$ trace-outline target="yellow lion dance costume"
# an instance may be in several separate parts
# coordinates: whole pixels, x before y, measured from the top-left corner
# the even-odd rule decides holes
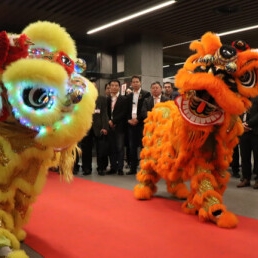
[[[97,92],[95,88],[90,82],[75,71],[77,54],[75,43],[65,29],[56,24],[45,21],[40,21],[27,26],[21,35],[12,35],[5,32],[0,32],[0,95],[0,205],[0,257],[19,258],[28,257],[23,250],[19,250],[20,246],[19,242],[25,238],[26,234],[22,228],[28,222],[31,211],[31,206],[41,192],[46,180],[48,169],[53,166],[59,166],[61,175],[69,182],[72,178],[72,169],[74,161],[74,153],[77,143],[84,136],[91,125]]]
[[[211,221],[224,228],[234,228],[238,222],[237,217],[227,210],[222,200],[222,195],[226,188],[230,175],[227,170],[232,159],[233,148],[238,142],[238,137],[244,132],[239,116],[249,108],[251,104],[248,98],[258,95],[258,85],[257,81],[258,71],[258,52],[249,48],[247,44],[241,40],[233,42],[231,46],[222,44],[219,37],[211,32],[206,32],[199,41],[195,41],[190,44],[190,49],[196,52],[186,60],[183,68],[178,71],[175,79],[175,83],[181,94],[176,100],[155,105],[152,111],[148,113],[145,123],[143,142],[144,147],[141,152],[140,170],[136,176],[139,182],[134,189],[134,194],[137,199],[150,199],[156,191],[156,184],[160,178],[165,179],[168,192],[181,199],[186,199],[182,207],[184,212],[191,214],[198,214],[200,221]],[[183,182],[190,179],[190,192]]]

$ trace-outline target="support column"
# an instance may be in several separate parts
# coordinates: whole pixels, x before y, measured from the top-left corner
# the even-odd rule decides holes
[[[142,80],[142,88],[147,90],[151,89],[150,88],[151,83],[155,81],[160,81],[162,84],[163,78],[163,60],[162,41],[159,36],[143,34],[132,43],[131,39],[129,44],[125,46],[124,53],[124,77],[130,77],[133,75],[137,75],[141,76]]]

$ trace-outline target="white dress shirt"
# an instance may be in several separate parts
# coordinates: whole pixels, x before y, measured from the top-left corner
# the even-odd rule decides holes
[[[141,89],[141,88],[137,91],[133,91],[133,95],[132,108],[132,118],[137,118],[137,111],[138,101]]]

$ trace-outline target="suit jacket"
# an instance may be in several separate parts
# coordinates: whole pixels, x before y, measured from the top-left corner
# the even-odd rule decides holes
[[[169,96],[165,96],[167,97],[171,100],[175,100],[176,97],[180,95],[178,91],[174,90],[173,90],[172,94]]]
[[[93,115],[93,119],[92,128],[95,136],[99,137],[101,136],[101,132],[100,134],[101,129],[104,129],[108,130],[108,121],[107,106],[107,102],[106,97],[102,96],[99,95],[96,101],[95,107],[95,111]]]
[[[154,106],[154,100],[153,96],[149,96],[151,97],[146,98],[143,103],[143,105],[141,111],[141,119],[143,120],[147,118],[147,114],[149,110],[150,112]],[[165,102],[170,100],[170,99],[163,95],[161,95],[160,102]]]
[[[143,103],[146,98],[150,97],[150,92],[149,92],[145,90],[141,89],[141,92],[140,90],[137,106],[137,116],[138,124],[142,124],[143,122],[143,120],[141,114],[142,107]],[[127,94],[128,103],[127,120],[133,119],[132,118],[132,112],[133,96],[133,92],[128,95]]]
[[[127,111],[128,107],[127,104],[128,102],[126,96],[123,96],[119,94],[114,107],[113,112],[111,112],[111,101],[112,101],[111,97],[108,97],[107,100],[107,111],[109,120],[113,120],[112,121],[115,126],[115,128],[117,131],[124,132],[126,125]]]
[[[247,118],[246,122],[251,129],[252,127],[252,133],[256,135],[258,135],[258,97],[254,97],[256,98],[251,98],[252,105],[250,109],[247,114]]]

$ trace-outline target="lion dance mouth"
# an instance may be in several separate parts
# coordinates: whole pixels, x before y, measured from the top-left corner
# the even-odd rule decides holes
[[[175,102],[179,109],[182,115],[186,120],[192,124],[203,126],[213,125],[220,124],[224,121],[224,111],[220,108],[219,108],[214,99],[206,90],[201,91],[197,91],[191,90],[187,94],[178,96],[175,101]]]

